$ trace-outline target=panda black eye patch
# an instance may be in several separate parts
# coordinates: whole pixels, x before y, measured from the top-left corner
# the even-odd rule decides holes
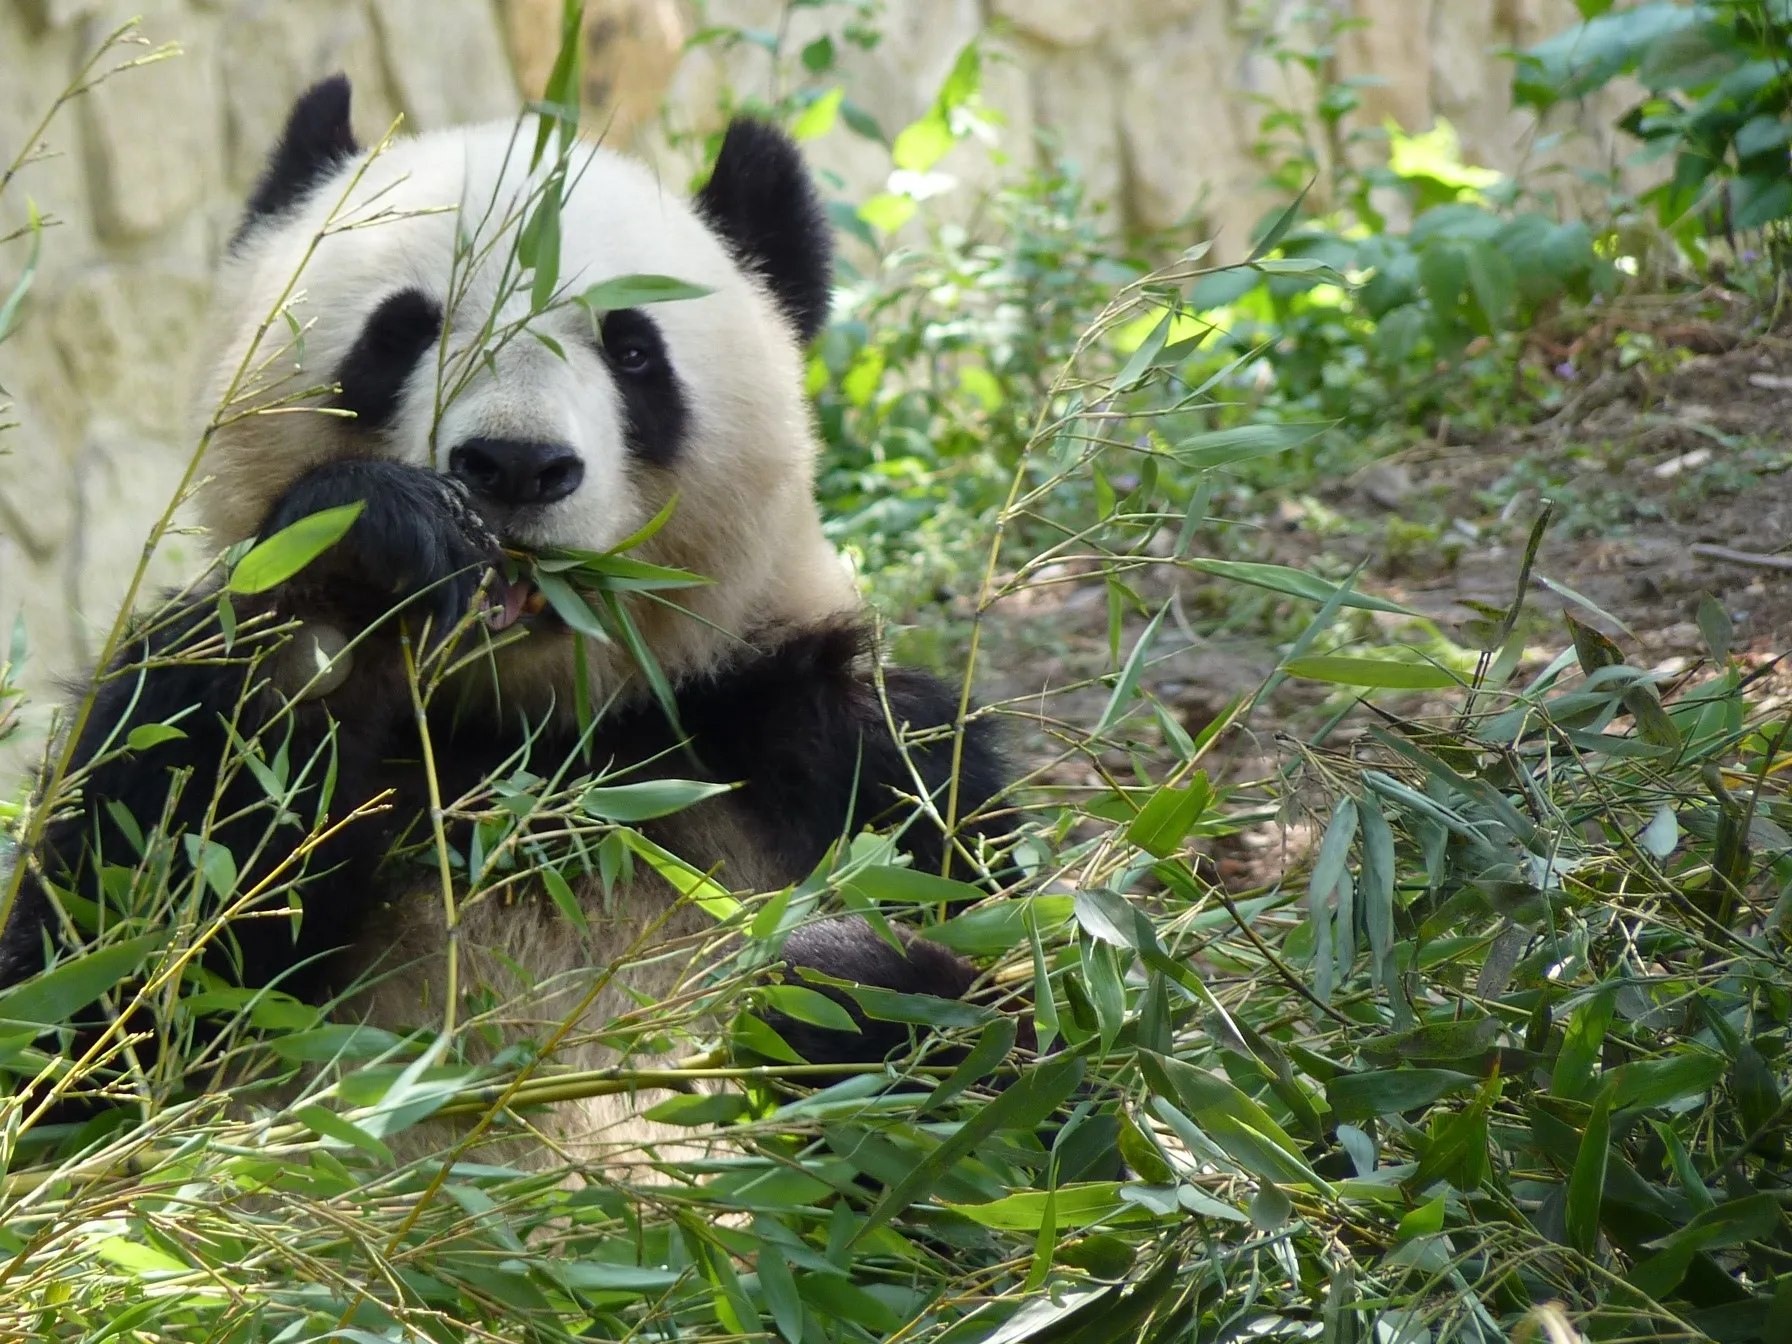
[[[335,405],[356,414],[355,428],[369,433],[386,427],[397,414],[406,380],[440,334],[442,318],[441,305],[419,289],[400,290],[384,298],[369,316],[355,342],[335,373],[341,389]]]
[[[673,368],[659,326],[639,309],[624,309],[604,314],[598,328],[600,354],[612,377],[624,410],[624,439],[630,453],[655,466],[670,466],[682,446],[688,423],[688,410],[683,387]]]

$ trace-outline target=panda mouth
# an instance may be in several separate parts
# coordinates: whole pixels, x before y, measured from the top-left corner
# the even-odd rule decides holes
[[[531,625],[548,610],[548,599],[535,584],[524,578],[508,579],[501,573],[495,573],[491,587],[493,602],[486,608],[485,617],[488,627],[495,632],[504,631],[520,624]]]

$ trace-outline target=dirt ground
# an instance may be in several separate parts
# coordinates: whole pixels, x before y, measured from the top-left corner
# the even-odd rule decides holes
[[[1449,519],[1465,544],[1444,573],[1381,563],[1388,595],[1448,622],[1466,616],[1462,600],[1507,604],[1526,531],[1548,493],[1558,511],[1538,560],[1538,572],[1572,588],[1624,623],[1638,647],[1625,650],[1651,664],[1703,648],[1694,615],[1704,593],[1721,599],[1735,623],[1738,649],[1758,653],[1781,650],[1792,640],[1792,553],[1792,491],[1792,335],[1757,336],[1745,342],[1716,324],[1673,324],[1665,334],[1683,354],[1667,372],[1638,365],[1598,370],[1565,399],[1561,410],[1540,422],[1474,443],[1437,443],[1377,463],[1332,498],[1338,509],[1395,508],[1412,516]],[[1493,489],[1520,469],[1527,483],[1515,491]],[[1561,601],[1540,584],[1534,596],[1546,608]],[[1510,501],[1490,512],[1489,497]]]
[[[1606,622],[1577,604],[1574,614],[1610,634],[1632,663],[1663,672],[1697,671],[1708,655],[1695,615],[1704,594],[1719,598],[1735,624],[1734,648],[1745,664],[1767,672],[1760,689],[1771,696],[1792,692],[1792,672],[1781,673],[1775,657],[1792,646],[1792,330],[1762,333],[1759,322],[1711,320],[1711,295],[1614,313],[1605,325],[1554,345],[1542,336],[1526,358],[1549,368],[1561,387],[1556,408],[1526,423],[1472,436],[1439,422],[1419,442],[1305,498],[1280,500],[1255,526],[1244,557],[1337,575],[1366,560],[1359,585],[1423,613],[1453,640],[1476,614],[1470,603],[1509,607],[1530,528],[1548,498],[1554,507],[1530,591],[1539,654],[1567,645],[1567,625],[1552,614],[1571,604],[1542,580],[1572,589],[1616,620]],[[1064,752],[1076,729],[1098,721],[1110,691],[1088,681],[1108,670],[1107,597],[1094,573],[1030,590],[998,604],[987,632],[983,693],[1039,715],[1022,733],[1043,781],[1072,790],[1101,788],[1103,775],[1132,782],[1129,755],[1117,749],[1095,759]],[[1299,614],[1280,632],[1199,635],[1200,621],[1166,620],[1141,683],[1194,735],[1236,696],[1254,694],[1272,672]],[[1321,721],[1332,688],[1290,679],[1209,762],[1214,777],[1239,787],[1241,796],[1288,759],[1287,736]],[[1229,883],[1262,881],[1269,850],[1287,857],[1288,828],[1271,824],[1216,852]],[[1150,602],[1177,594],[1176,615],[1225,607],[1228,591],[1199,576],[1160,570],[1140,586]],[[1148,766],[1161,732],[1147,723],[1138,734]],[[1123,648],[1135,641],[1144,619],[1129,618]]]

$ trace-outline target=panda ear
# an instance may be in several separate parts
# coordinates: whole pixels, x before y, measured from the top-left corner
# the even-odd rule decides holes
[[[826,323],[831,300],[832,237],[818,193],[794,142],[777,127],[738,117],[728,126],[712,175],[693,202],[701,216],[731,247],[737,259],[763,277],[777,303],[806,345]]]
[[[293,105],[280,138],[248,202],[237,236],[240,240],[258,221],[288,210],[341,163],[361,152],[350,125],[351,86],[346,75],[336,74],[316,84],[303,93]]]

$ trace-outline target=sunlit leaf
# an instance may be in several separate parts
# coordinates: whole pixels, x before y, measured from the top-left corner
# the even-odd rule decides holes
[[[1434,664],[1402,661],[1386,658],[1355,657],[1334,655],[1313,655],[1294,660],[1284,665],[1289,675],[1341,685],[1410,690],[1451,688],[1460,684],[1459,679],[1446,668]]]
[[[1322,603],[1334,595],[1336,586],[1301,570],[1266,563],[1194,558],[1185,563],[1190,568],[1219,577]],[[1353,590],[1342,598],[1342,606],[1407,615],[1419,614],[1397,603]]]
[[[659,303],[689,300],[703,297],[713,292],[708,288],[664,275],[639,274],[621,276],[591,285],[575,297],[576,302],[595,315]]]
[[[359,517],[365,506],[364,500],[350,504],[323,510],[300,519],[256,544],[240,559],[232,570],[228,584],[229,591],[246,595],[264,592],[293,577],[343,537]]]

